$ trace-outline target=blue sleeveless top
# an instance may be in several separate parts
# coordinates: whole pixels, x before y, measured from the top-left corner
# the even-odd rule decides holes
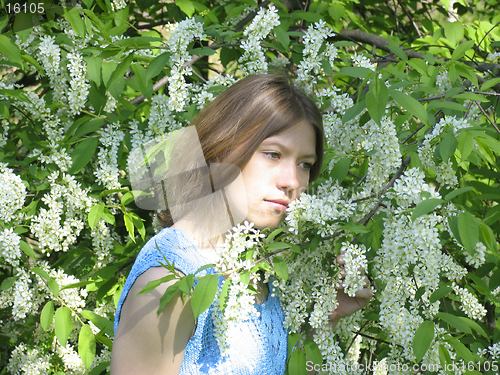
[[[272,296],[273,286],[269,284],[271,290],[267,300],[262,305],[254,304],[261,316],[252,316],[237,325],[230,335],[233,339],[229,343],[229,348],[226,355],[222,355],[214,335],[214,325],[209,308],[199,316],[194,335],[187,344],[180,375],[216,374],[221,375],[282,375],[285,371],[287,355],[287,333],[283,326],[284,316],[278,297]],[[114,325],[115,335],[118,325],[122,306],[129,291],[136,279],[143,273],[151,267],[160,266],[159,262],[164,263],[163,255],[171,262],[175,262],[175,267],[185,275],[196,272],[199,268],[212,262],[201,254],[195,247],[184,235],[181,229],[165,228],[148,241],[139,254],[127,279],[117,307]],[[216,273],[212,267],[198,274]],[[218,276],[220,291],[224,281],[223,276]]]

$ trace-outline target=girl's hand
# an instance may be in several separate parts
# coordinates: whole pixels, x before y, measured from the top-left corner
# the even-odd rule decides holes
[[[343,279],[345,274],[342,270],[342,279],[337,294],[338,306],[329,317],[332,324],[336,325],[341,318],[350,315],[367,306],[373,294],[368,277],[364,273],[363,269],[360,277],[363,277],[365,281],[364,288],[356,292],[355,296],[351,297],[344,292],[343,287]],[[339,254],[336,261],[341,266],[345,263],[341,254]]]

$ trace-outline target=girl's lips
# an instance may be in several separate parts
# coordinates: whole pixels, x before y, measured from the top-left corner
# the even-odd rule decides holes
[[[287,207],[288,206],[284,204],[276,201],[270,201],[266,200],[266,202],[272,206],[275,210],[282,211],[286,211]]]

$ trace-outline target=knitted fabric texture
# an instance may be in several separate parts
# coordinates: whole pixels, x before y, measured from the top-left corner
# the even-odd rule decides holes
[[[268,300],[261,305],[254,304],[260,316],[251,316],[228,331],[228,339],[229,349],[222,355],[214,336],[214,326],[211,316],[211,307],[201,314],[198,318],[196,329],[192,338],[188,341],[181,369],[180,375],[216,374],[221,375],[282,375],[285,371],[287,352],[287,333],[283,326],[284,315],[277,297],[269,293]],[[196,272],[202,266],[212,263],[208,258],[204,257],[186,237],[180,229],[166,228],[148,241],[137,257],[125,284],[116,310],[114,326],[115,334],[120,320],[121,308],[130,289],[138,277],[151,267],[160,266],[159,262],[164,263],[163,255],[171,262],[175,262],[175,267],[185,275]],[[200,276],[206,273],[216,273],[212,267],[196,275]],[[223,276],[218,277],[220,291],[224,281]],[[271,291],[274,288],[269,283]]]

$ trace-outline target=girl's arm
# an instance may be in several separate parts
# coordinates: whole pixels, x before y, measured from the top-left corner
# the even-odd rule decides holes
[[[179,375],[187,343],[194,331],[195,325],[189,299],[182,300],[180,292],[169,302],[158,317],[157,312],[161,297],[167,288],[177,280],[162,284],[151,292],[144,295],[136,296],[149,282],[168,275],[169,271],[162,267],[153,267],[137,278],[122,307],[120,319],[113,346],[111,364],[111,375]]]

